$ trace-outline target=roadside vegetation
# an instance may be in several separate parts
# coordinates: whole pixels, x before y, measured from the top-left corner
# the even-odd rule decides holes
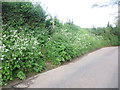
[[[2,29],[2,37],[0,37],[2,43],[0,47],[1,51],[1,60],[2,64],[0,67],[0,73],[1,71],[0,78],[0,85],[7,85],[8,81],[12,81],[16,78],[18,78],[22,80],[26,79],[26,73],[41,72],[45,70],[47,68],[53,65],[60,65],[65,62],[70,61],[75,57],[82,55],[88,52],[96,49],[99,48],[107,46],[116,46],[120,45],[120,41],[118,40],[118,36],[120,36],[120,32],[118,32],[118,27],[117,23],[115,27],[113,27],[110,25],[106,26],[108,27],[90,28],[84,29],[77,26],[72,22],[70,21],[67,22],[63,25],[55,16],[54,20],[55,26],[53,29],[52,24],[52,17],[46,13],[46,11],[38,4],[34,4],[34,5],[30,2],[3,2],[2,5],[2,18],[3,22]]]

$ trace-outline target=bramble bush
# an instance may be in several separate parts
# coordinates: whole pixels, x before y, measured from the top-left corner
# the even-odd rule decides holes
[[[36,37],[33,37],[32,32],[28,34],[25,34],[25,32],[22,32],[18,33],[18,30],[10,30],[13,28],[8,28],[10,29],[5,31],[1,34],[3,34],[1,38],[2,42],[1,50],[2,54],[1,61],[2,59],[2,76],[3,82],[8,82],[6,81],[13,80],[15,78],[25,79],[26,78],[25,73],[28,72],[36,71],[37,72],[41,72],[43,69],[45,64],[44,61],[44,56],[40,50],[41,47]]]

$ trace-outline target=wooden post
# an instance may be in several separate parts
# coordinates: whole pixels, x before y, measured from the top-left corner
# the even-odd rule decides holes
[[[54,17],[52,20],[52,26],[54,29]]]

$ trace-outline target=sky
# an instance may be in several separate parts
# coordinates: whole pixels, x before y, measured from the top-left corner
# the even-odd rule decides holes
[[[117,16],[117,12],[115,15],[114,13],[118,11],[118,7],[116,6],[110,6],[102,8],[92,8],[92,5],[96,3],[101,4],[105,4],[110,1],[108,0],[34,0],[34,2],[41,2],[42,6],[46,8],[47,8],[47,13],[51,14],[53,17],[56,16],[58,17],[58,19],[64,22],[66,22],[68,19],[73,20],[74,24],[75,24],[83,28],[90,28],[94,26],[95,27],[102,27],[107,26],[107,23],[110,22],[110,24],[114,25],[115,21],[115,16]]]

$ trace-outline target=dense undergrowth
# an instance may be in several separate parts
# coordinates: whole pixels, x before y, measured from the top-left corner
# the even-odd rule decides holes
[[[0,37],[0,38],[2,42],[1,47],[0,45],[2,55],[1,56],[1,60],[2,64],[0,67],[0,72],[3,74],[0,74],[0,81],[1,79],[0,85],[6,85],[8,81],[12,81],[16,78],[22,79],[22,80],[26,79],[26,73],[39,72],[44,71],[47,67],[47,62],[50,62],[52,66],[53,65],[59,65],[63,63],[63,62],[70,61],[75,57],[79,56],[88,52],[92,50],[106,46],[110,46],[115,45],[115,46],[120,45],[120,42],[118,42],[118,38],[119,34],[118,30],[118,26],[114,27],[110,26],[102,28],[83,29],[70,22],[66,22],[64,25],[56,18],[54,18],[55,24],[55,28],[52,28],[52,20],[51,16],[46,14],[46,13],[41,6],[37,4],[33,5],[32,3],[28,2],[3,2],[2,4],[2,8],[3,12],[2,17],[3,22],[2,29],[2,37]]]

